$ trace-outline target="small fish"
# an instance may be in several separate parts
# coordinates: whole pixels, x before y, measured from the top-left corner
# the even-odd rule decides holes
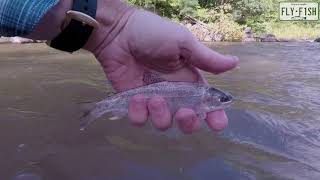
[[[183,82],[171,82],[166,81],[162,82],[156,83],[136,88],[116,94],[96,103],[92,103],[84,109],[87,109],[84,115],[81,119],[81,130],[83,130],[90,124],[105,114],[110,113],[113,115],[113,120],[127,116],[128,112],[128,107],[130,98],[135,95],[140,94],[144,95],[147,100],[152,97],[156,95],[163,97],[166,101],[172,114],[173,114],[180,108],[190,108],[194,110],[201,119],[205,118],[207,112],[223,109],[230,106],[233,99],[231,95],[215,88],[208,86],[204,84],[197,83]]]

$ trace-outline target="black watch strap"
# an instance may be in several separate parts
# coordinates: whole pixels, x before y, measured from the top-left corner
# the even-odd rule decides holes
[[[70,22],[62,32],[55,38],[50,42],[50,46],[56,49],[69,52],[71,53],[80,49],[85,45],[89,38],[94,28],[94,27],[83,23],[83,22],[73,19]],[[72,10],[74,11],[78,11],[88,15],[94,18],[96,17],[97,1],[98,0],[73,0],[73,6]]]

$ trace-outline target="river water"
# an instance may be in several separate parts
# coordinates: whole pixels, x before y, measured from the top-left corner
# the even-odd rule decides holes
[[[131,127],[127,120],[111,121],[100,121],[83,132],[79,131],[79,103],[97,101],[112,93],[112,88],[107,84],[102,70],[91,54],[80,52],[72,55],[53,50],[42,44],[12,45],[0,45],[0,179],[7,180],[136,180],[208,180],[217,179],[221,180],[264,179],[320,179],[320,45],[315,43],[224,43],[208,45],[219,52],[237,55],[241,58],[240,66],[233,71],[218,76],[206,74],[210,84],[227,91],[235,96],[237,102],[227,111],[230,121],[229,127],[221,133],[212,133],[205,127],[198,133],[191,135],[184,135],[173,129],[165,133],[156,131],[149,125],[141,129]]]

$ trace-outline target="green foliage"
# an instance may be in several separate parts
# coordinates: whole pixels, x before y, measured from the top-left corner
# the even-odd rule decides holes
[[[284,30],[285,28],[278,24],[287,24],[283,22],[279,22],[278,17],[278,8],[279,2],[283,0],[127,0],[132,4],[143,8],[174,20],[182,20],[186,15],[191,16],[201,21],[210,25],[215,32],[224,35],[225,40],[238,40],[242,35],[243,27],[251,27],[256,34],[269,33],[275,33],[284,36],[279,29]],[[292,22],[289,26],[302,33],[304,29],[315,29],[320,26],[320,22]],[[291,33],[297,36],[302,37],[299,33]],[[315,37],[316,35],[310,31],[309,34]],[[320,0],[310,0],[314,2],[320,2]],[[285,0],[286,1],[296,1],[294,0]],[[297,28],[302,27],[304,28]]]
[[[286,39],[296,39],[309,40],[313,40],[319,37],[320,35],[320,28],[319,24],[311,25],[300,25],[303,23],[283,22],[277,22],[275,23],[271,23],[270,25],[271,27],[269,32],[275,35],[276,37]]]
[[[210,10],[203,8],[198,8],[195,13],[195,18],[196,18],[202,21],[203,22],[208,23],[210,20],[210,16],[208,12]]]
[[[179,12],[176,7],[172,0],[159,0],[155,1],[154,5],[156,9],[156,13],[160,14],[159,15],[173,19],[177,18]]]
[[[225,12],[220,10],[219,12],[214,13],[213,20],[214,18],[214,22],[210,24],[210,26],[214,34],[219,34],[223,36],[223,40],[226,41],[239,41],[242,39],[243,33],[243,26],[240,25],[236,22],[235,22],[231,13],[225,13]]]
[[[194,15],[195,12],[198,5],[198,0],[181,0],[179,1],[180,15]]]
[[[178,13],[179,15],[179,11],[175,9],[177,9],[175,2],[176,0],[128,0],[129,4],[141,7],[145,9],[166,17],[171,18],[175,18]]]
[[[249,18],[262,15],[263,13],[267,11],[267,5],[264,3],[262,2],[265,0],[240,0],[233,5],[235,9],[235,11],[237,15],[237,20],[240,22],[244,22]]]

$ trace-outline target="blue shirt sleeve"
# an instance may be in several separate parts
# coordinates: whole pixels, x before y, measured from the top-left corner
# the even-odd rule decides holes
[[[41,18],[45,15],[47,11],[57,4],[59,0],[0,0],[0,36],[5,36],[9,37],[14,36],[23,36],[33,31],[33,30],[39,22]]]

